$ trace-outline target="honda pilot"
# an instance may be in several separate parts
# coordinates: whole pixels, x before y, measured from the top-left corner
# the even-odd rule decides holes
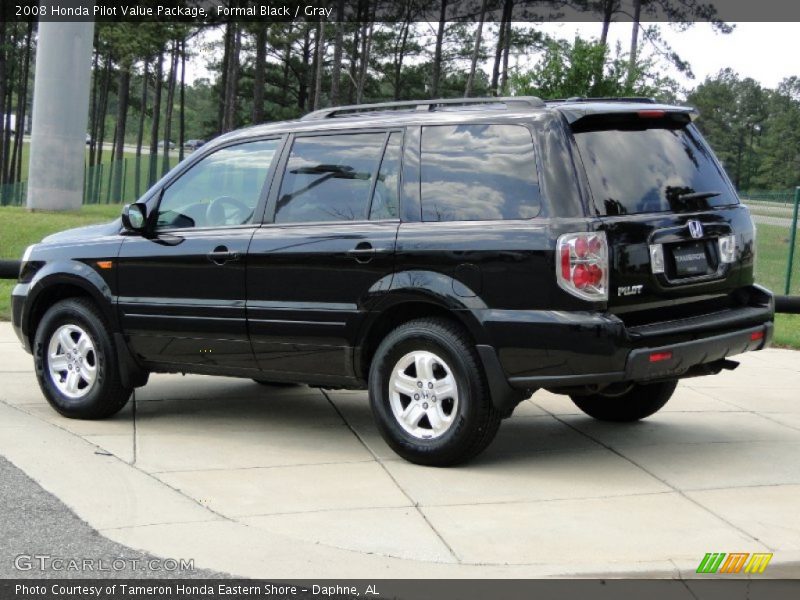
[[[527,97],[389,103],[324,109],[296,121],[266,124],[232,132],[198,148],[112,223],[58,233],[27,249],[12,299],[14,329],[33,359],[41,391],[56,411],[69,418],[98,419],[116,414],[151,373],[178,372],[243,377],[262,382],[367,390],[377,427],[389,445],[406,460],[427,465],[451,465],[473,458],[491,443],[503,418],[538,389],[568,395],[581,410],[597,419],[621,422],[646,418],[665,406],[682,378],[715,374],[738,365],[729,357],[768,346],[772,334],[774,305],[771,293],[753,283],[755,233],[750,214],[695,124],[692,108],[659,104],[647,99],[573,99],[549,102]]]

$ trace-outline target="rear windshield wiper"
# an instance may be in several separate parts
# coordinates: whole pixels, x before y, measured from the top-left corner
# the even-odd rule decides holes
[[[721,192],[715,191],[705,191],[703,192],[695,192],[680,194],[677,196],[677,200],[684,201],[703,200],[713,198],[721,195]]]

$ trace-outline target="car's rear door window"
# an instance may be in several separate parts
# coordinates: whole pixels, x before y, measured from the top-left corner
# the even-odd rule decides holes
[[[538,215],[541,207],[540,194],[532,136],[527,126],[511,124],[461,124],[457,125],[427,126],[422,128],[421,159],[421,192],[423,221],[470,221],[516,219],[528,219]]]
[[[593,128],[575,131],[575,137],[598,211],[602,214],[612,215],[691,210],[734,204],[738,202],[725,175],[718,166],[711,152],[696,130],[692,126],[667,127],[631,123],[619,123],[613,128]]]
[[[367,220],[370,198],[387,136],[385,132],[369,132],[299,137],[295,140],[289,155],[275,209],[275,223],[298,223]]]

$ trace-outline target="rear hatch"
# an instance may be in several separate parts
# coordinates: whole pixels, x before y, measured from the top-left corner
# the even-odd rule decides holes
[[[710,148],[692,123],[691,109],[655,104],[606,104],[561,109],[570,125],[585,173],[592,206],[608,239],[610,264],[608,305],[611,312],[618,314],[631,324],[689,316],[722,309],[732,300],[731,292],[752,283],[753,245],[753,226],[748,210],[739,203],[736,192]]]

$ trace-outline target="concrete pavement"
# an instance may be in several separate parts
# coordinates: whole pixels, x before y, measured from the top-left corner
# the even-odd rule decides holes
[[[740,357],[743,365],[734,372],[686,381],[662,412],[638,424],[606,425],[582,415],[567,398],[539,391],[504,422],[493,445],[478,460],[459,468],[437,469],[414,466],[396,457],[383,442],[372,424],[365,393],[265,387],[247,380],[156,374],[119,416],[101,423],[63,419],[46,404],[34,380],[31,358],[22,352],[7,324],[0,324],[0,452],[108,539],[159,556],[194,558],[196,567],[260,578],[437,577],[537,577],[605,574],[691,576],[706,552],[771,552],[775,555],[764,576],[800,577],[800,520],[797,516],[800,473],[800,352],[769,350]]]

